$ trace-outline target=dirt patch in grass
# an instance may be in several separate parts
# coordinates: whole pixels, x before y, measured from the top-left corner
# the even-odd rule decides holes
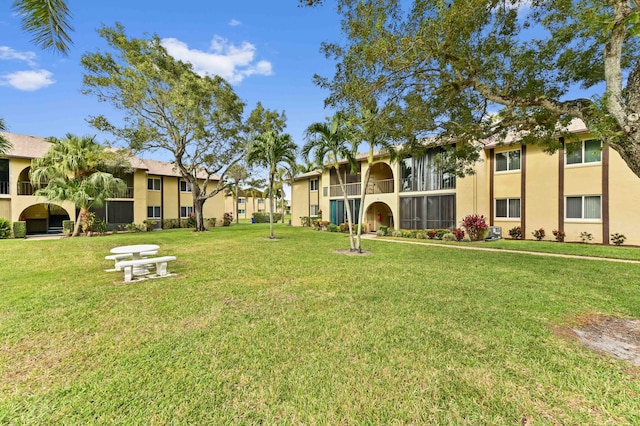
[[[335,250],[332,252],[339,254],[354,256],[367,256],[373,254],[369,251],[363,250],[359,252],[357,251],[352,251],[348,249],[343,249],[345,250]]]
[[[562,337],[576,338],[586,347],[599,353],[608,354],[620,359],[630,362],[632,365],[640,367],[640,320],[596,315],[586,315],[577,319],[577,325],[569,327],[560,327],[556,330],[556,334]]]

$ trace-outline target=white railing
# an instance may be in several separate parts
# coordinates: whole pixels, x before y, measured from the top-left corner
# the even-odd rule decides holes
[[[356,196],[360,195],[361,191],[361,183],[350,183],[345,185],[346,189],[347,196]],[[345,196],[340,185],[330,185],[330,197]]]
[[[373,194],[394,193],[394,179],[385,179],[383,180],[372,180],[368,183],[366,194]]]

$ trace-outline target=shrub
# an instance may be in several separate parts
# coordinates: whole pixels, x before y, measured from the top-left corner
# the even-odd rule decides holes
[[[522,239],[522,228],[519,226],[515,226],[517,227],[512,228],[509,230],[509,234],[512,239]]]
[[[146,232],[147,230],[149,232],[154,230],[157,223],[157,221],[152,219],[147,219],[143,221],[143,222],[146,228]]]
[[[379,232],[382,232],[382,236],[384,236],[388,235],[389,226],[380,226],[379,228]]]
[[[92,225],[92,231],[98,232],[101,235],[106,233],[108,227],[107,222],[103,219],[99,217],[94,217]]]
[[[446,229],[437,229],[436,232],[436,239],[437,239],[441,240],[443,236],[447,233],[450,233],[450,230]]]
[[[486,218],[482,215],[473,214],[467,216],[462,219],[461,225],[466,231],[472,241],[478,241],[482,239],[485,232],[488,228],[488,226],[486,222]]]
[[[402,238],[404,235],[402,231],[400,230],[396,230],[391,233],[391,236],[394,237]]]
[[[461,241],[465,236],[465,231],[459,228],[456,229],[452,231],[452,232],[454,236],[455,236],[457,241]]]
[[[442,238],[443,241],[451,242],[452,241],[457,241],[457,239],[455,235],[453,233],[449,232],[449,233],[444,234]]]
[[[402,231],[404,239],[405,238],[411,238],[415,239],[417,234],[417,230],[404,230]]]
[[[348,233],[349,231],[349,227],[347,223],[341,223],[339,226],[339,231],[343,233]],[[352,231],[354,227],[352,224]]]
[[[386,232],[381,229],[380,229],[376,232],[376,236],[385,236],[386,234]]]
[[[62,223],[63,233],[66,235],[72,235],[74,230],[75,222],[71,220],[63,220]]]
[[[215,227],[216,225],[217,220],[214,216],[213,218],[210,218],[206,219],[206,221],[207,225],[211,227]]]
[[[555,230],[555,228],[552,232],[557,242],[563,242],[565,238],[566,235],[564,231],[560,230]]]
[[[327,231],[332,232],[338,232],[339,230],[339,229],[338,225],[330,223],[327,227]]]
[[[14,238],[25,238],[26,236],[26,221],[16,221],[18,222],[13,222],[13,232]]]
[[[163,219],[162,222],[162,228],[165,229],[169,229],[178,228],[180,227],[180,223],[179,219]]]
[[[126,231],[131,232],[145,232],[147,228],[146,229],[146,225],[142,224],[140,224],[130,223],[125,226]]]
[[[464,242],[471,242],[471,240],[468,236],[464,236],[461,241]]]
[[[429,238],[427,234],[427,232],[421,231],[416,233],[416,238],[418,239],[422,239],[424,240]]]
[[[256,212],[251,216],[253,216],[255,223],[269,223],[269,217],[270,217],[268,212]],[[280,221],[282,218],[282,214],[280,213],[274,213],[273,216],[274,223]]]
[[[310,227],[311,225],[311,217],[307,216],[302,216],[304,217],[300,217],[301,223],[303,227]],[[255,212],[254,214],[254,220],[255,218]]]
[[[611,234],[611,241],[612,241],[614,245],[619,246],[623,244],[626,239],[626,236],[622,234],[618,233],[613,233],[615,234]]]
[[[532,233],[532,234],[537,241],[541,241],[545,236],[545,230],[542,228],[535,230]]]
[[[587,243],[593,240],[593,236],[591,233],[585,232],[581,232],[580,237],[582,243]]]
[[[429,239],[435,239],[438,235],[438,233],[436,229],[428,229],[426,232]]]
[[[223,226],[230,226],[233,220],[233,213],[227,212],[225,212],[223,218]]]
[[[6,219],[0,218],[0,239],[6,239],[10,237],[11,235],[11,223],[10,221]]]

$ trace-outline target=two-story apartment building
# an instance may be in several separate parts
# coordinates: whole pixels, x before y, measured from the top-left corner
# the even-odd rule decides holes
[[[593,242],[608,244],[612,233],[625,234],[627,244],[640,245],[640,179],[632,173],[617,153],[593,138],[581,122],[575,121],[569,129],[576,137],[563,143],[563,148],[551,155],[534,145],[520,145],[517,140],[506,144],[484,142],[480,160],[475,166],[475,174],[460,178],[434,167],[434,158],[441,153],[439,148],[430,149],[426,155],[392,162],[386,156],[378,156],[372,165],[371,178],[363,205],[360,199],[362,179],[368,166],[364,156],[359,159],[359,168],[355,174],[347,173],[346,167],[339,169],[347,183],[347,195],[355,213],[360,207],[365,210],[364,222],[365,230],[376,231],[381,225],[402,229],[456,228],[466,215],[475,213],[486,216],[490,225],[500,226],[506,238],[510,229],[521,226],[523,238],[533,238],[530,232],[543,227],[549,240],[553,240],[552,230],[563,230],[567,241],[581,241],[581,233],[592,234]],[[300,217],[317,216],[337,224],[345,222],[343,194],[338,184],[334,169],[303,174],[297,177],[292,192],[292,219],[294,225],[301,225]]]
[[[96,215],[106,220],[110,229],[132,223],[142,224],[145,219],[155,219],[160,227],[163,219],[188,218],[193,211],[193,200],[190,184],[182,179],[171,163],[137,158],[130,158],[133,172],[119,177],[127,182],[127,190],[108,200],[104,206],[95,210]],[[28,233],[40,233],[61,229],[63,219],[75,220],[77,213],[75,206],[69,202],[55,203],[34,195],[34,189],[30,182],[29,175],[32,159],[44,156],[51,144],[42,138],[8,133],[2,133],[14,146],[5,156],[0,158],[0,217],[13,221],[26,220]],[[220,193],[205,203],[203,213],[205,218],[216,218],[221,220],[224,213],[224,195]]]

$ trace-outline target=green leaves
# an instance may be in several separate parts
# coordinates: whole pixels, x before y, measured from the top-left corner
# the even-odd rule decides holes
[[[22,23],[23,29],[33,35],[32,42],[44,49],[50,49],[58,52],[67,55],[72,42],[69,34],[73,29],[70,24],[71,15],[65,0],[15,0],[13,3],[13,8],[18,14],[22,16]]]

